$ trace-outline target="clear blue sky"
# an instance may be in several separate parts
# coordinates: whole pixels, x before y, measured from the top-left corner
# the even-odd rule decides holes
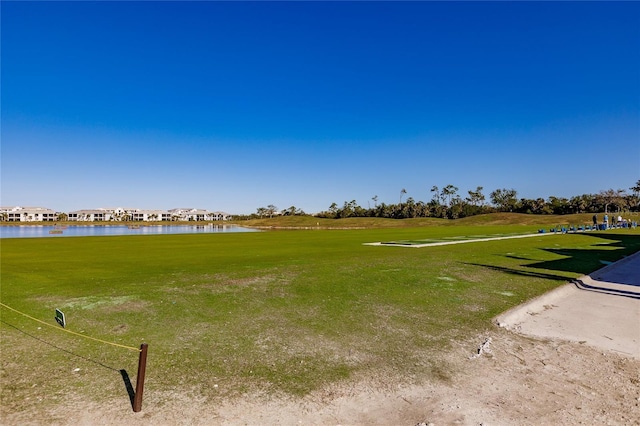
[[[479,185],[487,196],[497,188],[515,188],[520,198],[568,197],[610,189],[627,189],[640,179],[640,3],[548,2],[402,2],[1,2],[1,205],[45,206],[59,211],[116,206],[163,209],[192,207],[246,214],[271,204],[283,210],[293,205],[311,214],[352,199],[365,208],[377,194],[378,202],[397,203],[403,188],[416,200],[429,201],[431,187],[454,184],[463,198]]]

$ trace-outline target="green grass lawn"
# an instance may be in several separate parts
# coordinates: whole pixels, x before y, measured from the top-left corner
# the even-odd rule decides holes
[[[389,246],[373,247],[362,244],[377,241],[453,240],[457,237],[535,232],[540,224],[470,225],[326,230],[284,230],[254,233],[15,239],[1,239],[1,302],[53,325],[55,307],[64,311],[70,331],[135,348],[145,341],[150,345],[145,396],[172,391],[188,392],[206,398],[228,397],[255,390],[276,394],[303,395],[331,383],[366,377],[391,377],[411,381],[446,380],[452,373],[437,354],[492,327],[492,317],[567,281],[602,267],[602,261],[613,261],[640,250],[640,229],[547,236],[413,249]],[[119,370],[125,369],[134,381],[138,354],[129,350],[81,338],[34,322],[5,308],[0,308],[2,404],[5,410],[25,410],[45,402],[54,403],[70,392],[81,393],[99,401],[124,394]]]

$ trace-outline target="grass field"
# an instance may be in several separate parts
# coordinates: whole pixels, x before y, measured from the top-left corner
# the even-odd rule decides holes
[[[176,391],[206,400],[233,397],[252,390],[273,394],[304,395],[328,384],[358,379],[414,381],[447,380],[454,372],[438,355],[457,343],[492,327],[493,316],[570,280],[640,250],[640,229],[544,236],[415,249],[366,246],[363,242],[449,240],[467,236],[532,233],[546,223],[504,224],[506,217],[479,222],[406,222],[404,227],[375,227],[375,220],[344,222],[342,227],[363,229],[282,230],[257,233],[18,239],[1,240],[1,303],[53,325],[55,307],[65,311],[69,330],[136,349],[143,342],[150,344],[145,397],[156,398]],[[44,325],[1,307],[2,410],[24,410],[57,402],[71,394],[82,394],[98,402],[117,397],[127,398],[119,371],[124,370],[135,379],[137,352],[83,338]],[[304,227],[308,224],[266,221],[259,226]]]

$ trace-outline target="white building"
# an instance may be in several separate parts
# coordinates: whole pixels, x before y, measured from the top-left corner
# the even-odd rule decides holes
[[[73,211],[68,213],[68,221],[107,221],[114,220],[113,212],[105,209],[84,209],[82,210]]]
[[[203,209],[189,208],[180,208],[168,210],[148,210],[118,207],[113,208],[83,209],[70,212],[66,214],[68,221],[88,222],[133,221],[155,222],[164,221],[225,221],[233,218],[229,214],[221,211],[211,212]],[[0,207],[0,220],[14,222],[31,222],[56,221],[61,214],[47,208],[37,207],[25,207],[15,206],[13,207]]]
[[[229,220],[233,217],[227,213],[218,211],[216,212],[210,212],[204,209],[190,208],[176,208],[168,211],[171,215],[171,219],[175,221],[222,221]]]
[[[53,221],[57,220],[58,213],[50,209],[41,207],[26,207],[15,206],[11,207],[0,207],[0,219],[4,221],[17,222],[30,222]]]
[[[171,214],[165,211],[161,210],[137,210],[131,214],[131,220],[136,221],[171,221]]]
[[[233,216],[225,212],[218,211],[210,213],[210,220],[218,221],[222,221],[231,220]]]

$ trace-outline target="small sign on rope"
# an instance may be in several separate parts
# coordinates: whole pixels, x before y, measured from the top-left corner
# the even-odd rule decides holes
[[[55,313],[56,311],[56,315],[55,318],[58,324],[64,328],[65,328],[66,322],[64,313],[60,310],[56,308]]]

